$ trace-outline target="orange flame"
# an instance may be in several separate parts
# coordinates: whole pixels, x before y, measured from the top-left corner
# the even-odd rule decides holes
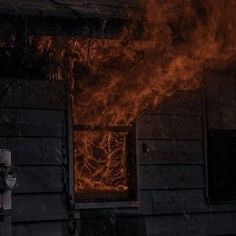
[[[75,134],[75,154],[77,162],[76,163],[75,169],[81,171],[78,171],[76,181],[76,192],[81,192],[86,188],[87,191],[99,190],[106,191],[106,190],[113,191],[126,191],[128,187],[127,184],[126,157],[126,152],[125,147],[127,134],[123,133],[109,133],[86,131],[88,132],[80,132],[77,137]],[[86,158],[84,157],[86,152]]]
[[[129,126],[144,110],[156,108],[165,98],[174,94],[176,90],[184,90],[195,89],[199,86],[204,75],[208,71],[223,68],[236,59],[236,19],[234,15],[236,11],[236,0],[164,0],[141,0],[144,8],[144,15],[139,17],[144,27],[137,28],[135,23],[125,27],[121,36],[116,39],[67,39],[44,38],[38,41],[40,51],[50,51],[54,59],[64,64],[67,69],[66,75],[73,78],[74,107],[73,118],[75,124],[107,126],[122,125]],[[75,170],[78,175],[76,191],[82,191],[87,188],[98,189],[112,189],[111,184],[106,182],[111,176],[107,171],[111,169],[110,165],[120,169],[119,177],[123,180],[114,185],[117,191],[126,190],[125,174],[121,173],[122,166],[110,162],[113,151],[108,152],[107,140],[115,138],[110,134],[105,134],[101,138],[101,133],[97,134],[88,132],[84,134],[75,135],[77,166]],[[101,159],[97,158],[94,148],[102,152]],[[119,143],[115,152],[120,151],[123,144]],[[63,78],[63,68],[59,67],[58,71]]]

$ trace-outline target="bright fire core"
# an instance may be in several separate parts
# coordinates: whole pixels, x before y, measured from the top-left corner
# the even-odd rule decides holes
[[[127,191],[128,187],[127,179],[126,156],[126,145],[127,133],[108,132],[98,131],[78,131],[74,133],[75,153],[75,170],[77,173],[75,181],[76,181],[76,193],[84,193],[82,192],[90,193],[97,193],[100,191],[104,192],[108,191],[113,192],[123,192]]]

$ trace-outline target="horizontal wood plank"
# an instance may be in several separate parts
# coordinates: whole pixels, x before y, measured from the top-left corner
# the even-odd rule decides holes
[[[180,190],[176,191],[153,191],[153,205],[155,214],[179,214],[206,212],[219,212],[236,211],[236,204],[231,204],[227,203],[223,204],[207,204],[205,196],[204,190]]]
[[[62,109],[60,110],[66,109],[66,102],[65,85],[65,81],[35,80],[30,80],[18,79],[13,82],[13,79],[0,79],[0,86],[1,88],[0,93],[6,91],[5,95],[1,98],[0,103],[0,107],[15,107],[41,109]]]
[[[18,193],[35,193],[56,192],[62,192],[63,190],[63,167],[55,166],[33,166],[35,167],[27,166],[21,166],[17,168],[18,188],[13,192]]]
[[[38,195],[22,194],[15,194],[13,198],[13,213],[12,211],[13,219],[12,217],[13,222],[24,222],[41,221],[60,220],[67,219],[67,212],[66,207],[67,205],[65,197],[61,194],[42,194]]]
[[[0,137],[9,136],[34,136],[38,137],[42,136],[57,137],[61,137],[65,136],[65,117],[64,112],[58,111],[52,111],[34,110],[16,109],[12,109],[0,108]]]
[[[204,188],[204,183],[203,176],[204,174],[202,166],[153,166],[142,166],[139,168],[140,174],[139,172],[140,189],[147,189],[152,190],[159,189],[182,189]]]
[[[138,138],[141,139],[202,139],[202,126],[200,117],[184,116],[174,116],[151,114],[149,115],[145,115],[140,118],[137,123],[138,131]]]
[[[171,114],[192,115],[201,115],[202,113],[202,98],[200,92],[192,91],[177,91],[175,94],[170,97],[166,99],[158,106],[157,111],[157,112],[167,114]]]
[[[29,235],[36,236],[63,236],[67,235],[68,230],[67,229],[67,222],[63,221],[52,221],[54,222],[49,222],[31,223],[17,224],[13,224],[13,235],[16,236],[31,236]]]
[[[226,214],[222,213],[215,214],[209,213],[207,214],[189,215],[191,214],[180,215],[152,217],[147,217],[146,220],[147,235],[150,236],[174,236],[178,235],[185,236],[204,236],[208,235],[209,236],[232,235],[236,234],[236,213],[230,213]]]
[[[191,141],[185,140],[187,141],[169,140],[146,140],[138,142],[138,149],[139,163],[142,164],[203,164],[204,160],[203,159],[203,154],[202,145],[201,141]]]
[[[43,138],[12,138],[6,137],[8,138],[0,138],[0,148],[7,149],[11,150],[12,154],[12,161],[13,165],[61,165],[65,159],[66,151],[66,140],[61,138],[49,138],[51,139]]]
[[[140,191],[139,196],[139,206],[136,208],[127,208],[117,209],[116,212],[122,214],[142,215],[150,215],[154,214],[152,204],[152,191]]]

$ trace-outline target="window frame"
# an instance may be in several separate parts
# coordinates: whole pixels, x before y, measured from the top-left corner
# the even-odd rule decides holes
[[[138,208],[140,205],[140,200],[139,173],[139,169],[138,146],[138,131],[136,123],[134,127],[135,129],[135,156],[136,166],[134,167],[136,170],[136,200],[130,201],[132,200],[122,201],[113,201],[101,202],[97,201],[91,202],[80,202],[76,201],[75,194],[74,184],[75,180],[74,167],[74,134],[72,112],[73,112],[72,105],[72,99],[71,95],[72,93],[70,84],[72,83],[68,81],[67,90],[67,127],[68,147],[68,151],[67,156],[68,154],[69,182],[69,190],[70,206],[71,208],[76,210],[85,209],[99,209],[104,208],[102,209],[111,208]]]

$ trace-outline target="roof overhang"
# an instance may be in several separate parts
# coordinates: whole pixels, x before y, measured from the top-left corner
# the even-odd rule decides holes
[[[94,37],[102,37],[104,33],[108,37],[112,37],[118,33],[124,23],[138,19],[140,15],[140,8],[135,0],[116,0],[114,3],[108,0],[60,0],[0,0],[0,19],[1,21],[0,34],[4,34],[13,32],[17,33],[33,35],[52,35],[71,36]]]

